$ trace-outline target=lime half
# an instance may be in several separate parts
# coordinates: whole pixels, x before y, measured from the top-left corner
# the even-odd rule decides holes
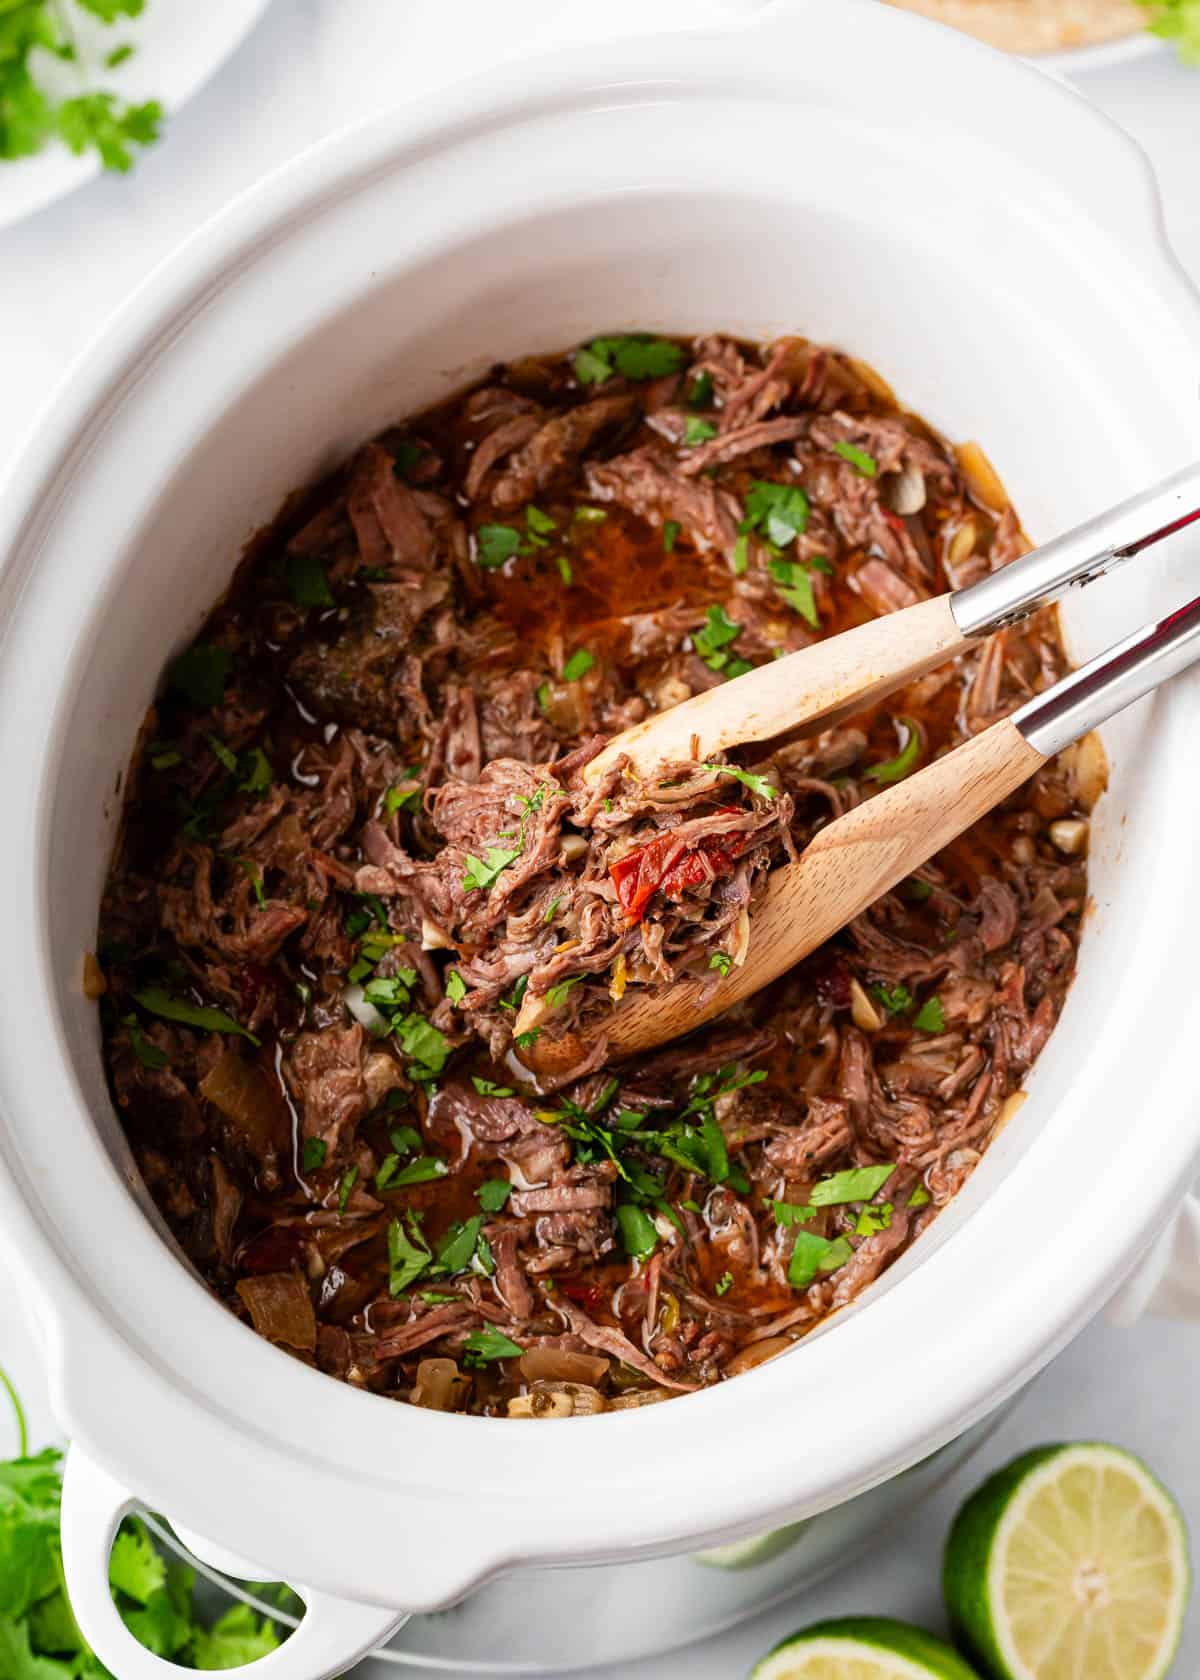
[[[1152,1680],[1167,1674],[1180,1637],[1190,1584],[1186,1527],[1175,1502],[1140,1460],[1112,1445],[1085,1443],[1043,1447],[1022,1455],[983,1484],[957,1515],[947,1544],[943,1585],[951,1618],[964,1643],[991,1672],[1004,1680]]]
[[[920,1629],[890,1619],[865,1617],[826,1621],[800,1631],[778,1645],[752,1669],[751,1680],[977,1680],[977,1675],[949,1646]]]

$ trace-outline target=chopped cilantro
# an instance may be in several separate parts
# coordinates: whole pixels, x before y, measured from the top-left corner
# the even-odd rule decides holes
[[[542,918],[543,925],[547,925],[552,922],[557,912],[563,901],[564,895],[558,895],[553,900],[548,907]]]
[[[705,409],[712,406],[714,391],[712,375],[706,371],[696,376],[687,395],[688,406],[693,409]]]
[[[455,969],[451,969],[448,973],[445,988],[445,996],[452,1005],[457,1006],[462,1002],[467,994],[467,986],[461,974]]]
[[[343,1174],[338,1187],[338,1211],[340,1215],[345,1212],[353,1189],[359,1175],[359,1168],[357,1164],[351,1164]]]
[[[901,983],[890,987],[876,985],[871,988],[872,995],[890,1013],[896,1014],[906,1011],[912,1006],[914,999],[908,988]]]
[[[159,772],[176,767],[182,760],[182,755],[179,749],[173,745],[163,744],[157,744],[149,750],[149,759],[152,769]]]
[[[402,1050],[412,1061],[407,1071],[411,1077],[419,1080],[432,1078],[441,1073],[450,1052],[450,1045],[444,1035],[424,1018],[416,1014],[410,1014],[393,1022],[393,1030]]]
[[[309,1136],[305,1138],[303,1142],[301,1160],[302,1170],[306,1172],[313,1172],[324,1166],[327,1154],[327,1145],[323,1139]]]
[[[520,551],[522,541],[520,533],[514,527],[498,524],[485,524],[479,528],[476,534],[476,562],[482,569],[498,569]]]
[[[500,1098],[512,1097],[515,1093],[512,1087],[501,1085],[477,1076],[471,1076],[471,1082],[478,1095]]]
[[[749,558],[749,538],[747,534],[741,532],[736,538],[733,551],[733,571],[735,576],[744,576],[748,570]]]
[[[257,1047],[260,1041],[224,1011],[212,1007],[193,1004],[188,1000],[172,996],[162,986],[148,986],[134,994],[135,1001],[149,1013],[162,1018],[203,1030],[243,1036]]]
[[[812,1204],[819,1207],[870,1200],[892,1175],[896,1169],[894,1162],[876,1166],[845,1170],[817,1183],[811,1191]]]
[[[732,1286],[734,1280],[731,1272],[725,1271],[714,1286],[714,1292],[716,1296],[721,1297],[725,1295]]]
[[[401,1168],[399,1164],[399,1156],[394,1153],[386,1156],[378,1169],[375,1182],[376,1189],[381,1191],[433,1181],[447,1176],[449,1169],[444,1159],[430,1156],[420,1156]]]
[[[818,1272],[826,1273],[837,1269],[852,1257],[853,1250],[845,1236],[832,1241],[804,1231],[797,1231],[788,1269],[789,1282],[796,1288],[807,1288],[814,1280]]]
[[[467,867],[462,880],[463,888],[468,891],[476,890],[485,891],[490,889],[502,872],[521,856],[521,851],[491,846],[487,851],[484,859],[480,860],[470,854],[466,854]]]
[[[787,1203],[782,1201],[770,1201],[776,1223],[782,1226],[801,1225],[809,1222],[816,1216],[817,1210],[813,1205]]]
[[[548,988],[545,994],[546,1002],[551,1009],[557,1009],[564,1003],[571,989],[581,981],[582,976],[574,976],[557,983]]]
[[[541,1034],[541,1028],[534,1028],[516,1035],[513,1041],[515,1046],[519,1049],[529,1049],[536,1043]]]
[[[240,766],[242,774],[238,790],[260,795],[270,787],[274,778],[273,770],[269,760],[262,748],[254,747],[243,755]]]
[[[210,733],[207,738],[210,749],[221,765],[232,774],[236,774],[238,766],[236,755],[222,742]]]
[[[290,595],[295,603],[304,608],[329,607],[335,605],[324,567],[314,556],[303,554],[293,554],[288,557],[285,567],[285,578]]]
[[[748,771],[736,766],[715,764],[705,762],[700,768],[734,779],[747,787],[757,796],[766,799],[775,799],[778,791],[767,777]]]
[[[904,885],[907,894],[911,899],[921,902],[929,899],[932,894],[933,889],[930,883],[915,877],[910,877]]]
[[[549,514],[531,504],[526,509],[526,524],[529,531],[542,536],[557,529],[556,522]]]
[[[258,908],[264,908],[266,903],[265,889],[263,879],[252,859],[240,858],[237,861],[240,867],[250,881]]]
[[[521,1356],[524,1351],[523,1347],[498,1330],[490,1326],[484,1329],[473,1331],[465,1338],[463,1366],[471,1368],[496,1360]]]
[[[432,1255],[412,1217],[407,1222],[407,1233],[398,1218],[391,1221],[388,1229],[389,1291],[393,1297],[397,1296],[420,1276],[431,1263]]]
[[[712,670],[723,673],[727,677],[738,675],[751,668],[746,661],[732,660],[727,648],[741,633],[742,626],[730,620],[722,605],[712,605],[707,610],[705,627],[693,633],[692,640],[695,651]]]
[[[567,588],[572,587],[574,579],[572,566],[570,560],[564,555],[558,555],[555,559],[555,563],[562,581]]]
[[[654,1252],[659,1240],[658,1231],[653,1221],[644,1209],[631,1202],[618,1206],[616,1210],[616,1220],[621,1241],[626,1253],[632,1258],[645,1258]]]
[[[548,716],[551,699],[551,689],[549,681],[542,681],[535,690],[535,701],[543,716]]]
[[[686,447],[695,447],[717,436],[717,427],[710,422],[694,415],[689,415],[685,422],[683,442]]]
[[[709,968],[715,970],[724,976],[730,972],[733,965],[732,956],[722,951],[716,951],[710,955]]]
[[[813,628],[819,628],[820,619],[815,600],[811,576],[808,568],[801,562],[773,558],[768,561],[768,569],[782,599]]]
[[[510,994],[500,1000],[501,1007],[508,1010],[514,1011],[518,1010],[525,995],[528,986],[529,974],[522,974],[517,979]]]
[[[159,1070],[169,1065],[169,1056],[141,1031],[134,1016],[130,1015],[123,1020],[127,1030],[129,1043],[137,1060],[144,1066],[152,1070]]]
[[[664,552],[669,553],[673,552],[681,530],[680,522],[669,518],[664,523],[662,533],[662,540]]]
[[[615,373],[633,380],[647,380],[660,378],[678,371],[685,358],[683,349],[670,341],[644,334],[596,338],[574,355],[575,376],[584,384],[603,383]]]
[[[411,1153],[420,1147],[421,1137],[416,1128],[410,1125],[390,1127],[388,1137],[394,1151],[401,1156]],[[388,1095],[399,1095],[402,1093],[394,1092]]]
[[[891,1203],[863,1205],[855,1224],[855,1235],[868,1236],[889,1228],[892,1220],[893,1207]]]
[[[388,817],[405,808],[416,805],[420,801],[421,791],[419,784],[413,785],[421,767],[415,764],[407,767],[403,774],[403,780],[387,789],[383,798],[383,813]]]
[[[907,1207],[912,1208],[918,1208],[929,1204],[932,1198],[929,1191],[923,1183],[919,1183],[914,1189],[908,1200]]]
[[[739,528],[742,533],[757,531],[778,547],[785,547],[806,529],[810,511],[808,499],[801,486],[759,481],[751,483],[745,502],[745,516]]]
[[[211,709],[221,703],[232,662],[232,652],[221,645],[197,643],[174,660],[168,669],[168,686],[198,709]]]
[[[920,730],[910,717],[902,716],[897,720],[906,732],[904,744],[899,754],[893,758],[867,767],[863,773],[865,777],[884,785],[894,783],[903,779],[914,770],[920,760],[922,748]]]
[[[918,1030],[933,1034],[939,1034],[945,1031],[946,1026],[943,1008],[939,998],[935,995],[926,1000],[914,1019],[914,1025]]]
[[[593,666],[595,662],[594,656],[589,650],[582,648],[576,650],[567,661],[563,668],[562,676],[565,682],[574,682],[582,678]]]
[[[483,1223],[483,1215],[476,1215],[463,1222],[455,1222],[448,1228],[437,1250],[434,1270],[439,1275],[454,1275],[469,1269],[479,1241]]]
[[[480,1205],[484,1212],[493,1213],[498,1212],[505,1206],[512,1189],[511,1182],[503,1179],[491,1179],[485,1181],[478,1187],[476,1192]]]
[[[877,462],[872,456],[853,444],[846,441],[837,441],[832,446],[834,452],[853,466],[860,475],[868,477],[875,477],[878,470]]]
[[[594,524],[602,522],[608,517],[607,510],[588,505],[582,505],[575,508],[572,518],[573,522],[585,524]]]

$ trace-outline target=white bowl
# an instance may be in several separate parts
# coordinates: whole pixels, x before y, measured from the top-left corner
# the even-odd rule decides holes
[[[157,273],[70,376],[0,498],[6,636],[0,651],[0,761],[5,765],[8,986],[0,1021],[0,1230],[46,1327],[56,1407],[79,1452],[69,1475],[63,1544],[84,1627],[125,1680],[163,1672],[155,1658],[109,1653],[121,1636],[103,1581],[104,1548],[130,1489],[192,1531],[247,1555],[261,1572],[313,1584],[305,1627],[280,1653],[276,1673],[330,1674],[407,1610],[437,1606],[515,1564],[642,1557],[737,1536],[829,1508],[909,1466],[989,1412],[1047,1360],[1118,1285],[1181,1198],[1200,1145],[1191,1050],[1200,1033],[1194,996],[1197,681],[1182,681],[1105,732],[1114,774],[1096,824],[1090,915],[1078,979],[1022,1109],[952,1207],[866,1298],[780,1362],[673,1404],[535,1431],[412,1409],[337,1384],[263,1342],[212,1299],[168,1245],[115,1121],[103,1075],[95,1011],[80,992],[130,744],[167,656],[193,635],[245,539],[284,497],[386,422],[440,397],[496,359],[626,328],[806,334],[850,346],[951,437],[981,436],[1036,538],[1047,536],[1183,463],[1200,445],[1195,373],[1200,305],[1165,248],[1149,166],[1127,137],[1066,88],[967,40],[866,0],[796,0],[721,28],[550,55],[499,70],[323,146],[237,202]],[[1068,603],[1068,640],[1081,657],[1191,592],[1179,541]]]

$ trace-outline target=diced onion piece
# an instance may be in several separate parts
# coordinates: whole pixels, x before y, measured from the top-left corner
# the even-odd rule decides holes
[[[612,1001],[619,1002],[625,992],[627,981],[627,964],[624,952],[618,954],[613,967],[609,994]]]
[[[889,475],[884,487],[887,501],[894,512],[902,516],[914,515],[922,510],[927,500],[927,488],[924,474],[917,467],[905,466],[899,471]]]
[[[987,508],[999,514],[1009,505],[1009,498],[994,467],[978,443],[971,441],[957,446],[955,452],[960,467],[977,499]]]
[[[794,1344],[785,1336],[765,1338],[742,1349],[724,1365],[724,1374],[729,1375],[741,1374],[752,1369],[792,1347]]]
[[[98,999],[107,991],[107,981],[96,955],[89,951],[84,953],[82,973],[82,988],[84,996],[93,1001]]]
[[[1095,731],[1091,731],[1061,755],[1078,804],[1090,813],[1106,790],[1109,778],[1109,768],[1107,758],[1101,739]]]
[[[539,1381],[533,1383],[528,1394],[514,1397],[508,1402],[508,1416],[513,1417],[566,1417],[598,1414],[606,1409],[606,1401],[596,1388],[586,1384]]]
[[[578,861],[586,855],[589,849],[589,842],[584,836],[572,833],[566,833],[561,836],[560,845],[560,852],[564,862],[569,864]]]
[[[1081,819],[1061,819],[1051,823],[1049,827],[1049,837],[1057,849],[1064,854],[1072,856],[1081,855],[1086,851],[1089,837],[1089,823]]]
[[[287,1132],[287,1118],[280,1092],[257,1063],[245,1060],[235,1049],[225,1048],[199,1085],[200,1094],[233,1123],[260,1160],[284,1144]]]
[[[414,1387],[410,1394],[410,1403],[428,1409],[440,1411],[452,1410],[459,1393],[465,1382],[455,1361],[448,1358],[430,1358],[419,1361]]]
[[[974,551],[977,539],[977,531],[975,519],[969,514],[957,528],[950,540],[947,552],[947,564],[952,570],[963,564]]]
[[[520,1373],[527,1382],[552,1381],[587,1384],[596,1387],[609,1372],[610,1362],[607,1358],[542,1345],[529,1348],[522,1355],[519,1361]]]
[[[872,1001],[859,981],[852,976],[849,982],[849,989],[851,1001],[851,1014],[854,1024],[861,1030],[868,1033],[878,1032],[883,1024],[883,1020]]]
[[[354,1019],[368,1031],[377,1036],[382,1036],[388,1031],[388,1023],[378,1009],[366,999],[362,985],[349,985],[343,990],[342,999]]]
[[[421,942],[423,950],[453,949],[452,942],[444,930],[431,918],[423,915],[421,925]]]
[[[237,1292],[250,1315],[256,1332],[274,1342],[305,1351],[314,1351],[316,1343],[316,1320],[308,1289],[296,1272],[284,1272],[240,1279],[236,1285]]]
[[[1034,862],[1036,851],[1033,841],[1028,835],[1018,834],[1012,841],[1010,849],[1014,861],[1023,865],[1028,865]]]
[[[749,948],[750,938],[750,917],[747,909],[743,906],[735,925],[733,947],[730,954],[733,967],[740,967],[744,965]]]

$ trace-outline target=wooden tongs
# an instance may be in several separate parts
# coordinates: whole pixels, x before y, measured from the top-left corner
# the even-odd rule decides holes
[[[880,792],[819,830],[797,861],[772,870],[752,914],[745,962],[722,978],[684,978],[670,985],[630,988],[608,1016],[591,1026],[587,1042],[602,1034],[614,1059],[669,1041],[730,1008],[788,970],[1015,790],[1053,755],[1200,658],[1200,597],[1164,619],[1149,624],[1004,718],[906,779]],[[970,647],[981,638],[1018,621],[1200,518],[1199,462],[964,589],[916,604],[808,647],[690,699],[614,737],[582,774],[593,782],[623,757],[634,772],[649,776],[665,761],[709,760],[720,751],[830,727]],[[553,1019],[541,999],[528,997],[514,1030],[543,1029],[522,1059],[535,1074],[548,1074],[579,1061],[588,1047],[574,1033],[553,1037]]]

